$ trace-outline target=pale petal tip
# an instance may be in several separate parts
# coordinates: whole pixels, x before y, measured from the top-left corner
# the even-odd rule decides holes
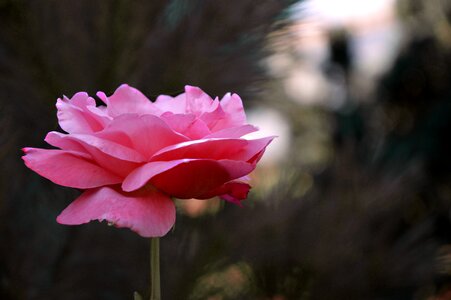
[[[26,157],[26,153],[24,150],[25,155],[21,156],[21,158],[23,161],[26,167],[31,168],[29,167],[28,158]]]
[[[125,181],[124,181],[121,186],[122,191],[127,192],[131,192],[135,190],[136,190],[131,182]]]
[[[203,89],[202,91],[199,87],[188,85],[186,85],[185,88],[185,92],[191,94],[195,94],[193,95],[198,96],[204,94]]]
[[[47,133],[44,139],[44,141],[48,143],[49,136],[53,135],[54,133],[55,132],[51,131]]]
[[[79,220],[76,222],[69,217],[65,214],[64,215],[65,211],[61,212],[56,218],[56,222],[62,225],[78,225],[85,224],[90,222],[90,220]]]
[[[133,89],[131,86],[126,83],[124,83],[120,85],[116,90],[116,91],[125,90]]]
[[[56,222],[63,225],[71,225],[69,224],[64,220],[64,216],[63,218],[61,214],[56,217]]]
[[[69,101],[69,99],[65,96],[62,97],[64,98],[57,98],[56,104],[55,105],[58,110],[63,104],[64,106],[64,103]]]
[[[89,97],[88,93],[83,91],[79,91],[81,92],[76,92],[72,97],[72,98],[79,97]],[[66,96],[63,97],[67,98]]]
[[[236,100],[236,102],[238,106],[241,110],[244,110],[243,103],[242,99],[241,98],[238,94],[234,93],[231,96],[231,97],[235,102]]]
[[[108,99],[107,95],[103,92],[102,91],[98,91],[96,94],[97,97],[106,104],[108,104]]]

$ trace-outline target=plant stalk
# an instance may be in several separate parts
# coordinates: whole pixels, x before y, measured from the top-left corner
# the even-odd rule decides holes
[[[150,300],[161,300],[160,279],[160,270],[159,247],[159,237],[155,237],[151,238],[150,257],[151,257],[150,262],[150,266],[151,274],[150,279],[151,279],[150,283],[151,291],[150,296]]]

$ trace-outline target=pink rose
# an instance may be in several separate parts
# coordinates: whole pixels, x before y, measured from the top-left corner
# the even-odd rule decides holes
[[[118,227],[128,227],[144,237],[164,236],[175,223],[175,207],[171,197],[186,199],[192,198],[203,199],[219,196],[225,200],[237,203],[246,198],[250,187],[245,178],[254,168],[273,138],[247,139],[243,136],[258,129],[248,124],[239,95],[227,93],[221,100],[213,99],[197,87],[185,86],[185,93],[173,97],[162,95],[152,102],[136,89],[124,84],[117,89],[109,98],[102,91],[96,94],[107,106],[96,106],[95,100],[82,91],[70,98],[58,99],[56,104],[59,124],[67,134],[53,131],[47,134],[45,141],[58,149],[24,148],[24,159],[26,166],[56,184],[86,190],[56,218],[60,224],[77,225],[96,220],[106,220]]]

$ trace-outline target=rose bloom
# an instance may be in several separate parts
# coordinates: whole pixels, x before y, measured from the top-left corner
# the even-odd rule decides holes
[[[96,94],[106,105],[96,107],[96,101],[84,92],[77,93],[71,98],[58,99],[56,104],[59,125],[67,134],[54,131],[48,133],[44,141],[58,149],[23,148],[25,165],[42,176],[59,185],[85,190],[56,218],[60,224],[75,225],[86,223],[92,220],[107,221],[118,227],[127,227],[145,237],[164,236],[175,223],[175,207],[172,197],[183,199],[206,199],[218,196],[227,201],[239,204],[247,195],[250,188],[246,176],[255,169],[267,146],[274,137],[247,139],[244,135],[257,131],[256,127],[248,124],[239,95],[227,93],[221,100],[212,98],[197,87],[185,86],[185,92],[175,97],[160,95],[153,103],[136,89],[123,84],[109,97],[102,92]]]

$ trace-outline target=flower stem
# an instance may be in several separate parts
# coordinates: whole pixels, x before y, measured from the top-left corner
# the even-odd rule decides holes
[[[150,285],[151,287],[150,300],[161,300],[160,281],[160,274],[159,251],[159,238],[157,237],[153,237],[155,238],[151,238],[150,257],[151,257],[150,261],[151,279]]]

